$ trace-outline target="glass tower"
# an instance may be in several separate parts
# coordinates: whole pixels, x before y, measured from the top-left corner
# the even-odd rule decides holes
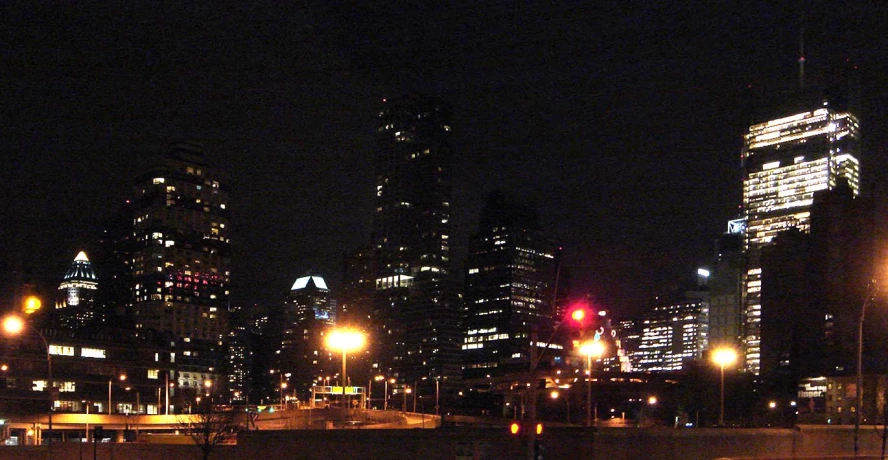
[[[373,318],[376,323],[376,352],[382,369],[388,369],[405,383],[424,378],[458,377],[460,373],[460,339],[458,286],[454,284],[450,256],[451,173],[452,153],[451,108],[439,99],[424,95],[413,94],[398,99],[385,101],[379,114],[374,146],[376,183],[373,247],[375,281]]]
[[[761,317],[761,274],[760,251],[763,246],[769,244],[778,233],[789,228],[796,228],[807,233],[810,229],[811,206],[816,192],[833,189],[842,177],[847,180],[856,196],[859,192],[859,127],[857,119],[849,112],[832,108],[827,101],[822,106],[810,111],[803,111],[750,126],[745,138],[741,155],[744,172],[743,191],[743,208],[746,225],[744,236],[744,248],[747,254],[746,269],[744,273],[746,368],[757,375],[760,369],[761,347],[760,321]]]

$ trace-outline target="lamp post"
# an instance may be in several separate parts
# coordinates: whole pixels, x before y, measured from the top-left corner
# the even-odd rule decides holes
[[[603,355],[605,348],[604,343],[599,340],[590,340],[585,342],[581,345],[579,350],[581,354],[587,356],[587,370],[588,374],[587,387],[586,427],[592,427],[592,409],[591,396],[592,374],[592,357],[594,356],[598,358]]]
[[[405,387],[403,391],[403,401],[402,412],[406,413],[407,403],[407,394],[409,394],[413,391],[410,388],[405,386]]]
[[[566,403],[566,414],[565,423],[570,424],[570,412],[569,393],[564,395],[564,399]],[[550,396],[553,400],[557,400],[561,393],[557,390],[553,390],[550,394]]]
[[[54,383],[52,373],[52,364],[50,348],[44,336],[37,328],[31,327],[31,330],[35,332],[39,337],[44,345],[46,353],[47,366],[48,388],[49,404],[48,421],[49,431],[51,432],[53,428]],[[14,315],[9,315],[3,321],[3,331],[8,335],[16,336],[22,333],[26,325],[24,321],[21,317]],[[29,297],[28,302],[32,302],[37,297]],[[52,437],[50,436],[49,442],[51,446]],[[39,299],[35,302],[39,302]]]
[[[863,352],[863,328],[866,309],[868,305],[876,296],[878,289],[877,283],[873,279],[870,283],[867,289],[866,296],[861,306],[858,324],[857,339],[857,353],[856,388],[855,416],[854,439],[854,457],[857,457],[859,450],[859,433],[863,393],[863,375],[862,370],[863,362],[862,358]]]
[[[342,422],[346,420],[347,414],[346,387],[348,382],[347,375],[347,352],[359,350],[364,346],[366,338],[364,334],[358,331],[349,329],[338,329],[330,332],[327,336],[326,341],[328,348],[341,351],[342,355]]]
[[[384,383],[383,404],[383,411],[385,411],[387,403],[387,392],[388,380],[382,375],[378,375],[374,377],[375,382],[376,381],[383,381]]]
[[[719,426],[724,426],[724,377],[725,367],[732,364],[736,361],[737,357],[736,351],[730,348],[721,348],[714,350],[712,357],[713,361],[720,366],[720,399]]]
[[[435,413],[436,415],[440,415],[440,382],[441,377],[436,377],[435,380],[436,389],[435,396]]]

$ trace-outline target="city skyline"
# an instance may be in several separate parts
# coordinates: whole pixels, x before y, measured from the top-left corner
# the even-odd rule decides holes
[[[399,12],[368,8],[281,10],[212,11],[199,7],[162,14],[138,8],[98,11],[52,9],[12,11],[2,36],[12,51],[4,60],[3,86],[10,89],[0,144],[9,165],[3,169],[2,283],[5,288],[16,284],[14,272],[57,284],[74,253],[85,248],[95,224],[125,200],[138,172],[161,158],[170,143],[190,139],[204,140],[211,161],[232,172],[232,301],[238,305],[281,302],[295,278],[310,269],[337,281],[343,252],[368,243],[374,193],[371,146],[380,101],[416,90],[436,94],[454,105],[454,260],[463,261],[485,192],[501,188],[514,192],[541,211],[543,225],[565,249],[565,265],[573,269],[577,293],[590,292],[602,305],[624,315],[637,312],[644,300],[693,275],[693,268],[709,261],[727,220],[739,215],[742,136],[749,124],[742,116],[744,86],[772,88],[797,81],[798,13],[768,6],[741,12],[710,5],[697,12],[688,7],[621,9],[614,5],[510,8],[506,6],[423,7]],[[865,109],[860,116],[865,139],[861,179],[865,195],[885,176],[886,115],[878,107],[886,104],[884,37],[875,37],[881,17],[863,6],[832,12],[824,3],[812,3],[806,29],[807,75],[812,84],[849,56],[859,65]]]

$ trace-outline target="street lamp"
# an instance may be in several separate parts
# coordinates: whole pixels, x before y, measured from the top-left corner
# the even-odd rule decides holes
[[[358,331],[350,329],[337,329],[332,331],[327,335],[326,342],[328,348],[341,351],[342,355],[342,407],[343,423],[347,417],[346,393],[346,387],[348,383],[347,374],[347,351],[356,351],[363,348],[366,339],[364,334]]]
[[[570,412],[569,393],[564,395],[564,399],[566,403],[566,414],[565,423],[570,424]],[[554,390],[549,394],[552,399],[557,401],[561,393],[557,390]]]
[[[861,405],[863,394],[863,383],[862,370],[863,362],[862,358],[863,350],[863,328],[866,309],[868,305],[875,297],[878,291],[878,286],[874,279],[868,286],[866,296],[861,306],[858,324],[857,345],[857,354],[856,391],[854,441],[854,455],[856,459],[859,449],[859,430],[862,405]]]
[[[205,379],[203,383],[204,387],[206,390],[206,396],[209,396],[210,405],[208,413],[213,411],[214,401],[214,394],[212,391],[213,381],[209,379]]]
[[[32,327],[31,330],[37,334],[45,346],[47,364],[49,405],[48,420],[50,435],[52,430],[53,422],[54,390],[54,385],[52,373],[52,364],[50,348],[43,334],[36,328]],[[10,315],[3,319],[3,330],[6,335],[17,336],[22,333],[26,325],[24,321],[21,317],[14,315]],[[25,304],[35,298],[39,309],[39,299],[33,296],[28,298]],[[50,436],[50,446],[52,441],[52,436]]]
[[[387,388],[389,382],[393,385],[393,390],[394,388],[394,384],[396,383],[396,379],[395,378],[391,378],[387,380],[386,381],[385,388],[384,390],[386,394],[386,396],[384,400],[384,406],[383,411],[387,410],[388,391]]]
[[[586,427],[592,427],[592,410],[591,395],[592,373],[592,357],[595,356],[597,360],[602,356],[605,350],[605,344],[599,340],[590,340],[585,342],[581,345],[579,350],[581,354],[587,356],[587,370],[588,374],[587,387]]]
[[[387,387],[388,382],[386,378],[382,375],[376,375],[373,379],[377,382],[382,381],[384,382],[383,405],[383,410],[385,410],[387,398]],[[368,401],[368,409],[370,405]]]
[[[713,361],[720,366],[720,401],[719,426],[724,426],[724,375],[725,367],[731,365],[736,361],[737,357],[736,351],[730,348],[720,348],[713,351],[712,358]]]

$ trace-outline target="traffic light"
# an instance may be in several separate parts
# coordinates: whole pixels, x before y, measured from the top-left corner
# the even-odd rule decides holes
[[[570,307],[567,311],[565,321],[570,326],[575,329],[584,329],[591,325],[594,320],[594,313],[591,307],[586,302],[577,302]]]
[[[534,430],[537,436],[542,435],[543,431],[543,424],[540,422],[531,422],[513,421],[510,423],[509,430],[511,435],[524,437],[532,431],[529,430]]]

